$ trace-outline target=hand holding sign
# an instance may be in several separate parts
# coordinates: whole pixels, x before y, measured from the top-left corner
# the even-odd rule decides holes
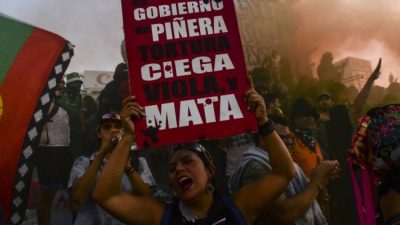
[[[259,126],[265,124],[268,120],[266,106],[264,100],[261,95],[260,95],[253,89],[251,89],[246,92],[245,96],[245,100],[248,104],[248,109],[255,114],[256,119]]]
[[[133,135],[134,135],[135,131],[133,120],[142,118],[145,116],[143,108],[136,102],[135,101],[135,96],[129,96],[123,100],[123,108],[121,112],[121,116],[123,128],[124,130],[124,134]]]

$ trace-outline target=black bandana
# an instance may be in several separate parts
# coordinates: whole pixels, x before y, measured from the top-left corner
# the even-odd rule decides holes
[[[305,145],[310,148],[311,151],[316,152],[316,142],[315,135],[314,131],[310,130],[303,130],[295,129],[294,132],[296,135],[296,136],[300,138]]]

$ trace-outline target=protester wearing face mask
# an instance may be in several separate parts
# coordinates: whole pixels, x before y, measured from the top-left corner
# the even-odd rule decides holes
[[[310,103],[305,98],[299,98],[293,103],[291,115],[292,125],[292,129],[295,136],[294,141],[293,160],[300,166],[306,176],[311,179],[312,177],[312,172],[325,157],[324,150],[318,141],[316,136],[317,124],[319,119],[319,115],[316,109],[312,107]],[[327,188],[323,188],[321,191],[319,200],[321,207],[329,222],[329,196]]]
[[[293,158],[296,163],[302,168],[307,177],[311,178],[311,172],[324,158],[320,145],[316,138],[316,134],[317,122],[319,118],[319,114],[317,112],[308,102],[308,101],[302,98],[299,98],[293,103],[291,115],[292,127],[293,132],[295,136],[294,141],[294,147]]]
[[[60,105],[67,111],[69,119],[70,133],[70,151],[74,159],[81,155],[83,143],[83,139],[84,123],[83,114],[82,97],[80,93],[83,82],[79,74],[75,72],[66,75],[66,86],[60,100]]]

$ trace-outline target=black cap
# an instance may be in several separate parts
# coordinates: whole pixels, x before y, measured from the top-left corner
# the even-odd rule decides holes
[[[328,92],[321,92],[317,99],[317,101],[321,100],[324,96],[325,97],[332,99],[332,95]]]
[[[292,104],[291,119],[292,121],[297,118],[300,117],[307,116],[311,116],[318,120],[320,116],[316,109],[310,105],[310,104],[307,100],[303,98],[298,98],[300,99],[296,99],[293,105]]]
[[[115,113],[110,112],[112,113],[107,113],[102,116],[98,123],[100,125],[106,122],[111,121],[117,122],[121,122],[121,118],[119,114]]]

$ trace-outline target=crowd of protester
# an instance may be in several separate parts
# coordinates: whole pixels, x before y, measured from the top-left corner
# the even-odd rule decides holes
[[[340,70],[332,65],[333,57],[331,53],[324,54],[318,67],[318,79],[308,75],[287,74],[289,70],[281,67],[279,52],[274,51],[263,66],[249,71],[254,88],[246,93],[246,100],[257,119],[259,130],[255,133],[246,133],[218,140],[210,140],[137,151],[132,118],[144,117],[143,108],[129,95],[128,72],[125,62],[116,66],[113,79],[104,89],[96,100],[90,96],[81,96],[82,81],[78,73],[65,74],[65,79],[60,80],[56,96],[49,111],[36,156],[41,192],[37,213],[38,225],[49,225],[51,216],[51,205],[57,190],[68,189],[73,224],[249,224],[287,224],[342,225],[359,224],[356,200],[354,193],[348,156],[359,120],[369,109],[398,101],[396,93],[399,84],[393,81],[382,98],[376,101],[374,82],[379,79],[381,60],[360,91],[352,87],[347,87],[340,83],[341,75]],[[380,218],[386,222],[400,209],[387,207],[398,195],[398,177],[389,172],[392,177],[385,187],[380,189],[381,211]],[[298,82],[288,81],[287,76],[299,77]],[[397,148],[397,139],[397,135],[390,148]]]

